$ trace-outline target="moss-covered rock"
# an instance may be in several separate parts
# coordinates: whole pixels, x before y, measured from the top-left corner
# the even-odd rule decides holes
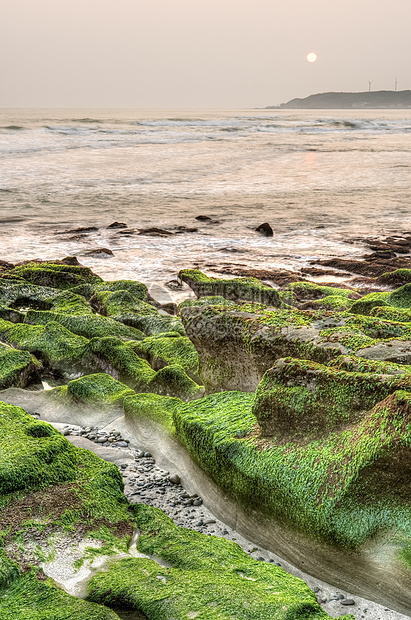
[[[143,612],[147,618],[155,620],[172,620],[191,618],[228,620],[234,618],[252,620],[272,619],[279,620],[325,620],[328,616],[319,606],[314,595],[302,581],[287,574],[278,567],[249,558],[236,543],[176,527],[171,520],[155,508],[141,505],[136,507],[136,519],[141,533],[137,549],[148,555],[159,557],[167,563],[167,568],[148,558],[121,560],[113,563],[108,571],[95,576],[89,584],[88,600],[100,602],[113,607],[120,606]]]
[[[411,375],[384,375],[368,372],[352,372],[334,367],[329,367],[313,362],[287,358],[278,361],[264,376],[256,392],[253,410],[264,435],[283,437],[288,436],[304,440],[324,435],[332,430],[340,430],[358,421],[364,413],[394,392],[401,389],[411,390]]]
[[[196,270],[184,269],[179,272],[179,278],[190,286],[198,297],[211,296],[220,296],[228,300],[236,301],[245,300],[256,303],[261,303],[270,306],[278,307],[280,304],[280,299],[277,291],[269,286],[265,285],[259,280],[255,278],[240,278],[231,280],[227,280],[209,277],[200,271]]]
[[[122,324],[108,317],[104,317],[93,314],[87,314],[79,316],[73,315],[69,313],[57,313],[49,311],[43,311],[29,310],[25,316],[24,323],[34,325],[46,325],[51,321],[59,324],[63,326],[74,334],[88,338],[103,337],[112,336],[127,340],[141,340],[146,336],[139,330]]]
[[[11,386],[20,387],[25,387],[29,381],[37,379],[42,368],[42,364],[32,355],[25,351],[16,350],[8,345],[0,343],[0,389],[4,389]]]
[[[359,296],[355,290],[351,289],[320,285],[312,282],[300,281],[302,282],[292,282],[287,286],[286,290],[292,292],[299,302],[310,300],[315,300],[324,299],[328,297],[333,297],[337,296],[349,299],[357,299]]]
[[[60,391],[66,390],[68,395],[78,402],[90,404],[95,404],[99,406],[110,404],[123,399],[129,396],[134,395],[134,391],[125,385],[117,381],[108,374],[101,373],[97,374],[87,375],[78,379],[70,381],[66,387],[56,389]]]
[[[22,324],[14,324],[0,319],[0,340],[9,344],[14,347],[31,353],[48,367],[64,372],[74,373],[84,366],[87,357],[88,340],[80,336],[75,335],[57,323],[51,322],[44,326],[34,326]]]
[[[160,334],[146,338],[142,341],[132,345],[133,350],[140,356],[148,360],[154,370],[158,370],[170,364],[177,364],[181,366],[190,377],[197,377],[199,368],[198,354],[194,346],[187,336],[182,336],[176,332],[169,332],[171,333]]]
[[[378,292],[366,295],[354,303],[351,307],[350,312],[356,314],[369,315],[374,308],[386,306],[390,306],[390,294],[386,292]]]
[[[102,281],[100,277],[96,275],[87,267],[79,265],[70,265],[59,262],[37,262],[33,261],[28,263],[16,266],[7,273],[9,277],[14,277],[23,279],[28,282],[37,285],[62,289],[68,289],[86,283],[96,283]]]
[[[34,573],[17,578],[8,588],[0,592],[0,614],[3,620],[119,620],[119,616],[109,609],[100,605],[87,602],[70,595],[49,583],[44,583],[36,579]]]
[[[140,330],[148,335],[159,333],[174,331],[179,333],[185,335],[184,329],[179,318],[160,314],[158,310],[152,305],[144,301],[134,297],[130,292],[122,290],[114,292],[104,290],[95,294],[90,302],[98,312],[115,320]]]
[[[382,285],[389,286],[401,286],[405,284],[411,283],[411,270],[403,268],[382,274],[378,279],[377,282]]]
[[[205,391],[204,386],[199,385],[189,377],[180,365],[176,364],[164,367],[158,371],[150,382],[147,391],[154,392],[161,395],[179,398],[186,401],[201,398]]]

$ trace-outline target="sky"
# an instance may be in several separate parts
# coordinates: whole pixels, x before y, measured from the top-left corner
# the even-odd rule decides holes
[[[76,107],[175,108],[243,108],[276,105],[295,97],[304,97],[315,92],[368,90],[368,80],[373,90],[393,89],[397,77],[399,90],[411,89],[411,0],[21,0],[0,0],[0,107]],[[309,52],[318,53],[318,61],[309,64],[305,58]]]

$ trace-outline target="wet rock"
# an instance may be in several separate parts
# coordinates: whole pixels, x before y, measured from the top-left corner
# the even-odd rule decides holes
[[[116,221],[111,224],[107,226],[107,229],[119,229],[126,228],[128,227],[126,223]]]
[[[65,231],[61,231],[54,233],[57,235],[75,234],[80,233],[84,233],[88,234],[89,233],[96,232],[100,229],[97,227],[81,227],[73,229],[72,229]]]
[[[105,248],[96,248],[94,249],[88,250],[84,252],[84,256],[89,256],[97,258],[110,258],[114,256],[114,254],[111,249]]]
[[[344,606],[351,606],[355,605],[355,601],[352,599],[344,599],[340,601],[340,604]]]
[[[156,236],[163,236],[161,237],[169,236],[173,236],[174,234],[173,232],[163,229],[155,227],[150,227],[152,228],[140,229],[138,233],[139,235]]]
[[[176,474],[172,474],[174,475],[169,476],[169,481],[173,484],[175,485],[179,485],[181,482],[181,477]]]
[[[260,233],[265,236],[269,237],[273,236],[273,230],[269,223],[265,222],[257,227],[255,231]]]
[[[200,216],[196,216],[195,219],[198,221],[207,222],[211,222],[214,220],[210,217],[205,215],[198,215]]]

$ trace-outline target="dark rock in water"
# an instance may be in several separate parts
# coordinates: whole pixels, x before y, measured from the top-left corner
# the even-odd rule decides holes
[[[206,222],[211,222],[213,221],[211,217],[204,215],[200,215],[195,217],[196,220]]]
[[[57,235],[73,234],[80,233],[87,233],[96,232],[100,229],[97,227],[80,227],[78,228],[54,233]]]
[[[344,599],[340,601],[341,605],[346,606],[350,606],[355,605],[355,601],[352,599]]]
[[[126,223],[123,223],[115,221],[116,222],[114,222],[108,226],[107,225],[107,229],[111,229],[126,228],[128,227]]]
[[[135,234],[137,232],[133,229],[128,229],[126,230],[118,230],[117,233],[119,235],[125,235],[127,236]]]
[[[174,235],[174,233],[170,231],[163,229],[162,229],[155,227],[151,227],[153,228],[141,229],[140,229],[138,233],[139,235],[158,236],[170,236]]]
[[[270,224],[266,222],[258,226],[255,230],[255,231],[260,233],[267,237],[272,236],[273,236],[273,230],[270,225]]]
[[[110,249],[106,248],[96,248],[87,251],[84,253],[86,256],[90,256],[98,258],[107,258],[112,257],[115,255],[114,254]]]
[[[182,290],[183,287],[182,282],[181,282],[177,280],[172,280],[168,282],[164,285],[168,288],[172,290]]]
[[[169,476],[169,481],[173,484],[178,485],[181,483],[181,479],[180,478],[177,474],[172,474],[174,475]]]
[[[189,227],[183,226],[178,226],[176,229],[176,234],[187,233],[193,233],[198,232],[198,228]]]
[[[81,264],[75,256],[67,256],[61,260],[61,263],[69,265],[81,266]]]

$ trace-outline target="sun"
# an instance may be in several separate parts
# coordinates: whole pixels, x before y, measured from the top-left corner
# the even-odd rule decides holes
[[[317,61],[317,54],[313,52],[311,52],[307,54],[306,58],[308,62],[313,63]]]

